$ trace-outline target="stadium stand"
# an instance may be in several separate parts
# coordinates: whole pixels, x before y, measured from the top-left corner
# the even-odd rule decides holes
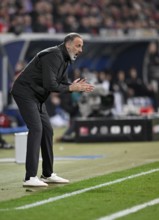
[[[21,1],[17,0],[3,0],[0,4],[0,32],[6,33],[9,32],[17,34],[30,32],[57,33],[75,32],[86,33],[90,33],[96,36],[106,30],[117,30],[119,29],[126,34],[130,31],[134,29],[147,29],[152,28],[158,30],[159,28],[159,2],[156,0],[109,0],[78,0],[80,1],[72,0],[25,0]]]

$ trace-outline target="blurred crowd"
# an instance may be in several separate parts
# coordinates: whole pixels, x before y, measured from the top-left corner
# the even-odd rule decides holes
[[[70,32],[89,33],[95,35],[100,34],[104,30],[111,29],[115,30],[120,29],[126,34],[129,30],[138,29],[147,29],[151,28],[159,30],[159,0],[87,0],[15,0],[4,0],[0,2],[0,32],[5,33],[9,32],[17,34],[24,33],[30,33],[34,32],[41,33],[65,33]]]
[[[71,81],[75,79],[80,78],[86,77],[89,82],[95,85],[95,90],[91,93],[82,93],[76,92],[64,94],[52,93],[46,104],[50,118],[51,123],[53,127],[67,127],[67,128],[63,135],[55,141],[73,141],[75,134],[75,119],[79,117],[85,118],[98,117],[107,117],[131,115],[150,115],[157,111],[158,105],[158,93],[150,82],[147,84],[140,78],[137,70],[135,67],[131,67],[128,72],[123,71],[125,70],[120,70],[115,73],[108,70],[98,71],[92,71],[86,68],[80,69],[75,69],[72,74],[73,78]]]
[[[66,126],[69,121],[70,117],[100,117],[114,115],[128,115],[132,114],[137,115],[141,114],[141,108],[145,108],[145,110],[153,112],[157,111],[158,105],[158,93],[151,83],[146,84],[140,77],[135,67],[131,67],[128,72],[123,71],[125,70],[120,70],[116,73],[107,70],[99,71],[91,71],[87,68],[79,69],[75,69],[73,73],[73,80],[79,78],[87,78],[88,82],[89,82],[95,85],[95,91],[89,94],[87,93],[79,93],[75,92],[66,94],[62,94],[52,93],[49,100],[47,104],[50,117],[54,126],[60,125],[59,121],[56,125],[56,120],[60,118],[65,124]],[[108,95],[112,94],[113,95],[113,100],[110,100],[112,97]],[[105,98],[109,97],[109,99]]]

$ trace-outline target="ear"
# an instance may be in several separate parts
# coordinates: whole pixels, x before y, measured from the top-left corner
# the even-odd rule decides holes
[[[65,45],[68,50],[70,47],[70,41],[67,41]]]

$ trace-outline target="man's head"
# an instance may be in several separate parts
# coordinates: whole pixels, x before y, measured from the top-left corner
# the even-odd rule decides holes
[[[83,44],[83,40],[81,36],[79,34],[75,33],[71,33],[67,35],[66,36],[64,39],[64,43],[67,50],[72,61],[76,60],[77,56],[81,54],[82,52]]]

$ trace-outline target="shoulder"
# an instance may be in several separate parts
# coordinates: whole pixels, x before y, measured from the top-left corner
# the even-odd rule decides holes
[[[50,57],[54,56],[60,59],[64,59],[63,58],[61,51],[58,46],[54,46],[56,47],[50,47],[43,50],[38,53],[37,56],[40,58],[46,56],[47,58]]]

